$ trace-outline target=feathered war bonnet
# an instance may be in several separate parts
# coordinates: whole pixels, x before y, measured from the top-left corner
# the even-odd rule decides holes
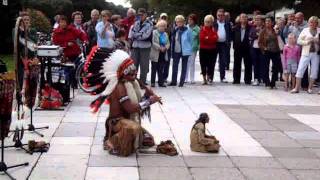
[[[97,112],[102,104],[106,101],[106,102],[118,83],[119,79],[131,72],[133,70],[135,70],[134,63],[127,52],[119,49],[116,50],[112,49],[101,49],[96,46],[92,48],[92,49],[88,57],[84,67],[84,70],[86,74],[83,85],[90,91],[92,95],[100,94],[100,96],[92,102],[90,106],[93,112]]]

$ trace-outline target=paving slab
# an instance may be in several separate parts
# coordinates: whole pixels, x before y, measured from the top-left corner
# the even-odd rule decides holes
[[[140,167],[139,170],[140,180],[163,180],[167,179],[182,180],[191,180],[193,179],[190,173],[186,167]]]
[[[93,137],[94,133],[94,130],[96,126],[96,123],[92,123],[94,122],[90,123],[61,123],[60,127],[59,128],[56,132],[54,136],[57,137]]]
[[[312,132],[306,131],[302,132],[298,131],[300,132],[292,131],[286,131],[285,133],[290,137],[294,139],[303,140],[320,140],[320,132]]]
[[[188,167],[207,167],[217,167],[221,168],[226,167],[234,167],[234,166],[231,160],[227,157],[223,157],[203,156],[197,156],[199,157],[191,156],[185,156],[184,159]]]
[[[283,148],[267,147],[268,151],[272,154],[273,157],[282,158],[301,158],[312,159],[317,158],[316,154],[311,152],[304,148]]]
[[[291,170],[290,172],[294,175],[295,175],[298,180],[313,180],[320,179],[320,171],[318,170]]]
[[[278,158],[278,159],[282,165],[288,169],[295,169],[312,170],[319,170],[320,168],[320,160],[316,158],[312,159],[300,158]]]
[[[46,154],[42,156],[41,157],[37,165],[32,172],[30,179],[40,180],[45,179],[51,179],[84,179],[87,167],[88,155],[54,155]]]
[[[234,168],[191,168],[190,170],[195,180],[213,180],[211,179],[218,180],[245,180],[245,178],[238,169]]]
[[[138,166],[143,167],[186,167],[186,165],[184,162],[183,158],[180,156],[169,156],[158,154],[154,155],[139,155],[137,158],[138,162]]]
[[[232,162],[234,163],[236,167],[243,168],[283,168],[283,167],[279,162],[277,159],[269,157],[265,158],[266,157],[231,157]]]
[[[91,167],[137,167],[137,160],[135,154],[129,157],[120,157],[107,154],[105,155],[90,155],[89,162],[88,166]]]
[[[265,169],[251,168],[240,168],[240,170],[248,180],[268,180],[272,179],[285,180],[296,180],[296,179],[288,170],[284,169],[271,169],[263,168]]]
[[[139,176],[138,169],[137,167],[88,167],[87,172],[85,179],[86,180],[139,180]]]

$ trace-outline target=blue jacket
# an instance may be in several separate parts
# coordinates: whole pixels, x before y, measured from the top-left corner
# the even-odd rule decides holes
[[[184,31],[181,36],[181,43],[182,55],[184,56],[188,56],[192,55],[193,51],[192,47],[193,41],[192,43],[193,39],[192,30],[186,26],[184,26]],[[177,27],[176,27],[173,32],[171,38],[171,46],[172,54],[174,53],[175,45],[175,38],[177,31]]]

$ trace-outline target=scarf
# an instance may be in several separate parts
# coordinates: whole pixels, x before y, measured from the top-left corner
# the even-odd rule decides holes
[[[159,40],[160,46],[165,47],[165,46],[167,42],[166,36],[165,32],[158,32],[160,33]]]

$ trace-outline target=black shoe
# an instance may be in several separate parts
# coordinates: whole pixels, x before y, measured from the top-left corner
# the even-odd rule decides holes
[[[150,85],[146,82],[144,82],[144,85],[146,86]]]
[[[245,82],[246,85],[251,85],[251,82]]]
[[[155,87],[155,84],[153,83],[151,83],[151,87]]]
[[[179,84],[179,87],[183,87],[183,84]]]
[[[241,83],[237,81],[233,81],[233,84],[239,84]]]
[[[177,86],[177,84],[175,83],[170,83],[169,86]]]
[[[159,84],[159,87],[168,87],[164,84]]]

